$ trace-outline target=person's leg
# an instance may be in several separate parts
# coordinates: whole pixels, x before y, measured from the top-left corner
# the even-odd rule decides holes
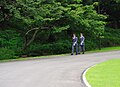
[[[74,45],[72,45],[72,51],[71,55],[73,55],[74,51]]]
[[[81,52],[84,52],[81,54],[84,54],[85,50],[84,45],[81,45]]]
[[[83,45],[81,45],[81,52],[83,52]]]
[[[83,48],[81,44],[80,47],[80,54],[83,50]]]

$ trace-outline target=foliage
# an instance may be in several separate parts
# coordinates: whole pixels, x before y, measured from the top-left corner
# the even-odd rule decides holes
[[[10,30],[1,31],[0,34],[0,47],[6,47],[10,49],[15,50],[19,49],[19,51],[22,44],[22,37],[21,39],[20,34],[19,34],[14,30],[12,30],[8,29]]]
[[[97,49],[98,48],[97,43],[96,43],[93,41],[86,40],[85,43],[85,47],[86,51],[93,50]]]
[[[103,2],[103,0],[91,0],[1,0],[0,3],[0,47],[6,47],[12,50],[17,54],[15,55],[20,55],[24,53],[30,55],[30,56],[37,55],[46,55],[51,54],[66,53],[71,52],[71,38],[73,33],[76,33],[79,37],[81,32],[84,34],[85,38],[86,50],[90,50],[95,49],[97,48],[99,43],[98,38],[99,35],[104,35],[104,38],[102,38],[102,45],[103,47],[108,46],[119,45],[120,40],[118,35],[120,34],[118,29],[111,31],[110,29],[106,29],[105,26],[106,24],[110,26],[113,24],[116,26],[116,22],[115,22],[117,19],[117,26],[118,28],[119,20],[119,0],[111,0]],[[19,53],[18,50],[20,50],[25,43],[25,41],[31,43],[25,48],[29,48],[24,51]],[[109,20],[116,18],[115,19],[114,23]],[[105,10],[107,16],[103,15]],[[100,9],[100,13],[98,15],[98,9]],[[37,31],[31,31],[35,29],[39,30]],[[111,5],[115,5],[113,9]],[[112,37],[112,33],[114,34]],[[26,38],[25,40],[22,38]]]
[[[112,28],[117,28],[115,29],[120,28],[120,24],[119,26],[120,20],[120,15],[119,17],[120,13],[120,0],[101,0],[100,7],[101,5],[101,13],[105,14],[109,16],[107,22],[108,20],[108,26]]]
[[[15,52],[14,51],[7,48],[0,48],[0,60],[9,59],[10,59],[13,58],[11,59],[15,58]]]
[[[69,27],[67,26],[70,26],[70,29],[75,29],[80,27],[78,26],[83,26],[80,28],[87,29],[89,32],[92,29],[92,30],[94,33],[99,30],[99,32],[100,32],[102,28],[102,32],[103,30],[104,22],[99,20],[104,20],[105,18],[105,16],[99,14],[99,15],[97,14],[92,5],[88,5],[84,6],[81,4],[80,5],[81,1],[82,0],[78,0],[64,1],[65,2],[57,0],[48,1],[42,0],[44,1],[39,1],[29,0],[23,1],[17,0],[17,1],[13,3],[8,3],[7,0],[4,8],[10,11],[9,12],[8,14],[11,14],[14,21],[14,23],[16,19],[19,20],[27,25],[26,27],[29,28],[25,30],[27,30],[30,29],[34,27],[39,27],[46,26],[50,28],[55,32],[55,31],[57,32],[61,30],[68,29]],[[98,28],[95,27],[98,26]],[[57,27],[59,28],[56,28]]]
[[[120,35],[119,37],[120,32],[119,29],[106,28],[105,31],[104,38],[102,40],[102,45],[103,47],[114,46],[120,45]],[[111,32],[112,32],[112,33],[111,34]]]
[[[47,55],[56,54],[67,53],[71,52],[71,42],[67,40],[63,41],[61,41],[52,43],[44,44],[38,44],[40,45],[36,44],[31,45],[29,49],[26,53],[27,54],[30,56],[34,56]]]

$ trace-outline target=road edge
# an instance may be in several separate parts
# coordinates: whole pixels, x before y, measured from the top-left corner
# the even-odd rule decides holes
[[[31,57],[21,58],[21,57],[16,59],[12,59],[0,60],[0,63],[10,62],[23,61],[33,60],[42,59],[46,59],[59,57],[66,56],[71,56],[69,52],[68,54],[64,54],[56,55],[51,55],[45,56]],[[89,52],[89,50],[86,54],[99,53],[103,53],[101,52]],[[109,52],[118,51],[120,50],[114,50],[110,51],[102,51],[105,52]]]
[[[88,70],[95,66],[96,65],[93,65],[89,67],[83,71],[82,78],[83,82],[86,86],[87,87],[92,87],[89,83],[86,78],[86,74]]]

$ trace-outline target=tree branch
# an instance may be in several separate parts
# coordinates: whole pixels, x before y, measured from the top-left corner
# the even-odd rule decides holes
[[[32,43],[36,36],[38,31],[41,30],[45,30],[50,28],[48,27],[42,27],[40,28],[34,28],[30,30],[28,30],[25,34],[25,40],[23,50],[24,50]],[[35,31],[32,37],[28,42],[28,40],[27,36],[31,31]]]

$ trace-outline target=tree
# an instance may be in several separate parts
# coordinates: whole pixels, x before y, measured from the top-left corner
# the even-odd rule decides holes
[[[105,13],[109,16],[107,20],[108,22],[108,26],[109,26],[116,29],[120,28],[119,24],[120,22],[119,23],[120,18],[119,14],[120,16],[120,0],[101,0],[100,7],[101,5],[101,11],[104,11],[101,13]]]
[[[6,26],[10,27],[14,27],[17,26],[16,29],[17,31],[17,28],[21,27],[19,30],[23,32],[21,34],[25,36],[25,40],[23,49],[25,49],[34,41],[35,37],[39,31],[46,30],[50,32],[49,35],[49,37],[55,33],[59,33],[63,31],[72,32],[81,32],[86,33],[89,37],[89,35],[96,36],[103,33],[104,31],[104,26],[105,24],[104,19],[106,18],[105,16],[101,14],[96,14],[98,13],[94,10],[94,6],[92,5],[84,5],[82,4],[82,0],[18,0],[14,1],[8,0],[2,0],[1,3],[3,3],[0,7],[2,8],[1,17],[0,23],[1,22],[2,22],[6,25],[6,19],[9,25]],[[7,18],[2,16],[6,15],[7,13]],[[90,0],[91,3],[92,0]],[[8,11],[5,11],[6,10]],[[9,15],[11,16],[8,16]],[[20,24],[17,24],[18,23]]]

